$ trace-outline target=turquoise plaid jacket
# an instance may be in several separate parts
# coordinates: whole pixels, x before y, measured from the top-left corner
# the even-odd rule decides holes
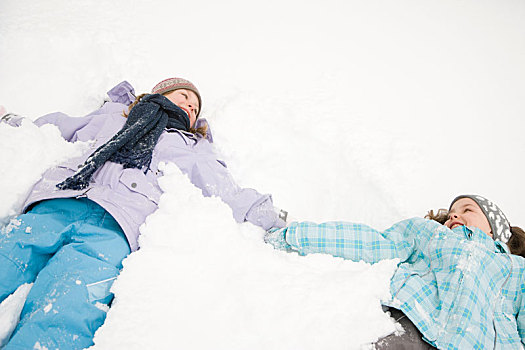
[[[346,222],[331,222],[320,224],[308,222],[292,223],[287,227],[273,232],[274,239],[271,243],[278,247],[297,251],[301,254],[324,253],[351,260],[372,263],[385,259],[401,259],[392,278],[390,286],[391,298],[383,304],[402,310],[422,333],[426,341],[440,349],[521,349],[525,338],[525,304],[523,297],[525,291],[524,260],[521,256],[511,255],[506,245],[496,241],[477,228],[461,226],[451,230],[437,222],[420,218],[414,218],[399,222],[382,233],[366,225]]]

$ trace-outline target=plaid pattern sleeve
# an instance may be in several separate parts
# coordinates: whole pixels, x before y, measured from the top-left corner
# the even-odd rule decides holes
[[[292,223],[287,227],[286,242],[295,250],[302,254],[323,253],[356,261],[364,261],[370,263],[374,263],[384,259],[400,258],[401,262],[408,260],[416,248],[416,244],[421,244],[414,239],[420,232],[418,227],[419,219],[410,219],[396,224],[384,232],[380,232],[367,225],[347,222],[328,222],[320,224],[309,222]],[[418,236],[424,243],[424,233]]]

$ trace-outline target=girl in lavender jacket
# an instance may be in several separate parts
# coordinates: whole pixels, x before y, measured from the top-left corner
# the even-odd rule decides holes
[[[0,233],[0,303],[22,284],[34,282],[22,312],[19,324],[4,349],[53,348],[82,349],[91,345],[95,331],[103,324],[107,308],[113,297],[109,290],[122,267],[122,261],[130,252],[138,249],[139,227],[148,215],[156,210],[161,191],[156,180],[163,174],[158,168],[159,162],[174,162],[206,196],[216,195],[231,207],[235,219],[239,222],[248,221],[265,229],[284,227],[286,218],[275,211],[270,195],[263,195],[252,189],[240,188],[233,180],[223,162],[218,159],[212,148],[212,139],[206,120],[198,118],[201,106],[200,94],[192,83],[182,78],[171,78],[156,84],[151,94],[135,97],[130,83],[122,82],[107,93],[111,101],[106,103],[98,110],[82,118],[73,118],[61,113],[55,113],[39,118],[34,124],[41,125],[51,123],[57,126],[67,141],[92,141],[91,148],[84,155],[48,170],[34,186],[24,205],[24,213],[14,220]],[[13,126],[19,125],[21,119],[2,118]]]

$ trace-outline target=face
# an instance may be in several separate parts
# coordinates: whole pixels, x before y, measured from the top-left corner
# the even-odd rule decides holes
[[[488,235],[492,237],[492,234],[488,220],[483,213],[480,207],[476,203],[475,201],[469,198],[463,198],[456,201],[450,209],[448,219],[444,225],[451,229],[458,226],[471,226],[479,228]]]
[[[193,91],[185,89],[178,89],[165,94],[163,95],[169,99],[169,100],[182,109],[186,112],[190,120],[190,125],[192,128],[195,123],[199,110],[199,101],[197,95]]]

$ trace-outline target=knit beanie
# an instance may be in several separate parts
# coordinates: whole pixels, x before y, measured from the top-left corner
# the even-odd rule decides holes
[[[469,198],[475,201],[478,206],[479,206],[489,222],[493,237],[494,240],[498,240],[506,244],[510,238],[512,234],[510,229],[510,225],[505,215],[498,206],[489,200],[479,195],[460,195],[454,199],[450,205],[449,212],[453,204],[458,200],[464,198]]]
[[[186,79],[180,78],[174,77],[176,78],[169,78],[162,81],[155,85],[152,90],[152,94],[164,94],[175,90],[182,89],[186,89],[194,92],[197,96],[199,103],[199,107],[197,117],[197,119],[202,109],[202,103],[200,94],[198,90],[195,85]]]

